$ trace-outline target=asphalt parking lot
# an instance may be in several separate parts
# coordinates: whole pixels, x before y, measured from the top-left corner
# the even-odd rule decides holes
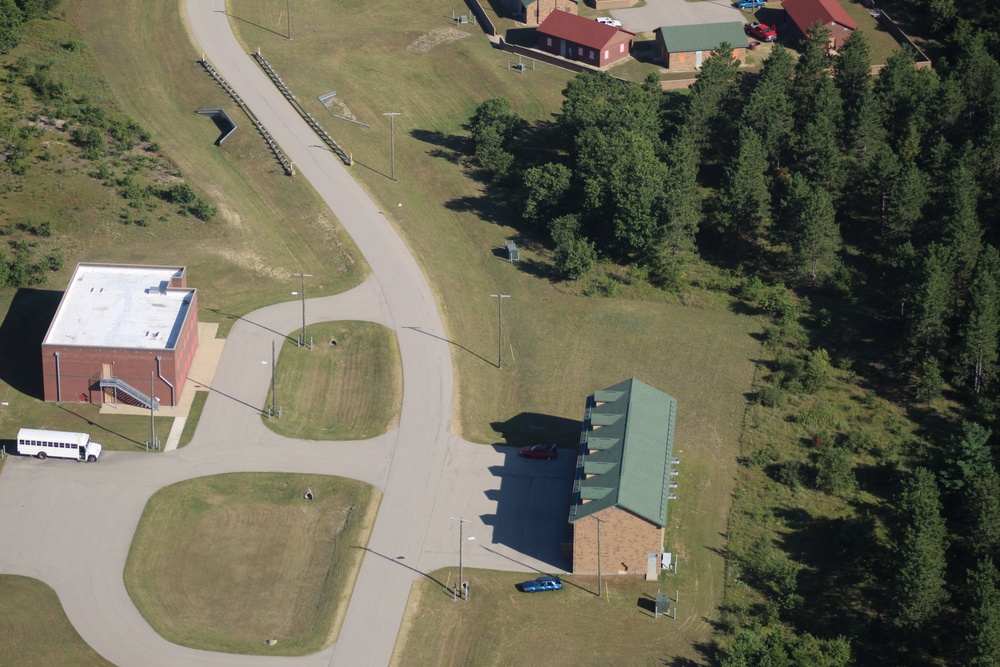
[[[688,2],[684,0],[647,0],[647,6],[610,11],[610,15],[622,21],[623,27],[631,32],[650,32],[659,27],[737,21],[741,23],[745,22],[745,16],[727,0],[711,0],[703,2]]]

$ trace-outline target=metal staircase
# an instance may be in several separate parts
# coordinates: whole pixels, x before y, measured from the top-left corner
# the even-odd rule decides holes
[[[99,381],[99,385],[101,389],[114,389],[116,393],[120,391],[140,404],[144,407],[149,408],[155,411],[159,409],[159,402],[143,393],[117,377],[110,377],[106,378],[102,377]]]

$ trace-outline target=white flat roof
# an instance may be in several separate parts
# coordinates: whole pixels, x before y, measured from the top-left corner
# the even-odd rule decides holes
[[[46,337],[45,344],[56,345],[157,349],[173,349],[193,298],[194,290],[189,288],[167,288],[172,277],[183,271],[182,267],[90,265],[80,264],[74,274]]]

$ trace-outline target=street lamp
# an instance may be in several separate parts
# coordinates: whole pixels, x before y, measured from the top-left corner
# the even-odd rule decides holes
[[[300,347],[304,345],[307,339],[306,336],[306,325],[305,300],[304,279],[307,277],[313,277],[313,274],[297,273],[299,274],[292,274],[301,278],[301,289],[302,319],[302,332],[301,336]]]
[[[391,180],[395,181],[394,168],[394,118],[401,115],[401,112],[388,112],[381,114],[390,117],[391,150]]]
[[[502,298],[510,298],[510,295],[500,294],[493,294],[490,298],[498,298],[498,368],[502,370]]]
[[[452,520],[459,522],[460,532],[459,546],[460,556],[459,564],[460,568],[459,583],[459,587],[462,592],[462,599],[467,601],[468,597],[468,589],[464,581],[464,523],[468,523],[472,521],[459,517],[451,517]],[[475,540],[475,536],[470,536],[468,540]]]

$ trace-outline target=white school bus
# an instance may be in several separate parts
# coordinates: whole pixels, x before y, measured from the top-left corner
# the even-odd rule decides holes
[[[19,454],[45,459],[49,457],[74,459],[80,461],[95,462],[100,455],[102,448],[100,444],[91,441],[89,434],[49,430],[21,428],[18,433],[17,440],[17,450]]]

